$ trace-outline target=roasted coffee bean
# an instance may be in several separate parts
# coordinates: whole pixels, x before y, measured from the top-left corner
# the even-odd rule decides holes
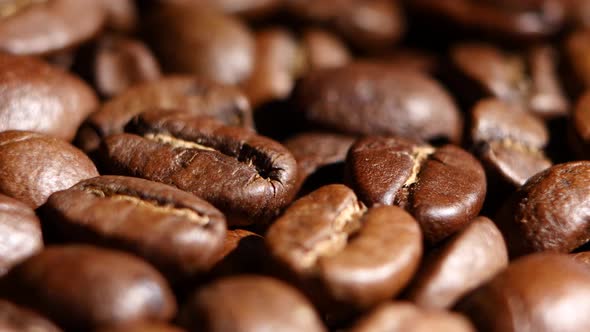
[[[0,300],[0,330],[4,332],[61,332],[61,330],[51,322],[32,311],[15,305],[5,300]]]
[[[590,253],[589,251],[585,251],[583,252],[576,253],[574,254],[570,254],[570,257],[577,261],[582,263],[589,267],[590,267]]]
[[[344,66],[350,62],[352,57],[347,47],[337,36],[332,34],[328,31],[315,28],[311,28],[304,31],[301,41],[305,53],[306,65],[307,70],[314,70]]]
[[[33,210],[28,206],[21,202],[9,197],[0,194],[0,275],[3,275],[15,265],[42,250],[43,246],[43,242],[40,223]]]
[[[248,79],[242,83],[243,89],[248,96],[250,101],[254,107],[276,99],[284,99],[289,96],[295,83],[295,80],[303,69],[304,62],[303,55],[299,48],[295,39],[290,35],[288,31],[278,28],[270,28],[259,32],[256,36],[256,62],[252,73]]]
[[[569,0],[564,2],[569,4],[569,8],[570,20],[574,21],[574,23],[580,26],[586,27],[590,27],[590,2],[583,0]]]
[[[426,242],[430,244],[436,243],[451,235],[469,223],[480,212],[486,193],[486,180],[483,168],[475,158],[464,150],[452,145],[445,145],[439,148],[402,138],[390,137],[368,137],[359,140],[351,147],[347,160],[347,172],[353,188],[361,200],[370,206],[375,204],[398,205],[409,211],[419,221]]]
[[[569,106],[568,101],[565,97],[558,79],[555,50],[548,46],[541,46],[533,48],[528,54],[514,54],[508,53],[489,44],[477,43],[455,45],[451,50],[451,60],[457,71],[451,74],[457,82],[456,90],[468,104],[472,103],[474,98],[495,97],[504,101],[515,104],[527,111],[546,119],[566,116]]]
[[[417,268],[422,254],[422,238],[418,223],[407,213],[398,207],[382,206],[367,209],[357,198],[352,190],[343,185],[335,185],[325,186],[296,201],[285,212],[268,230],[266,240],[271,255],[280,265],[288,269],[318,303],[324,311],[332,312],[337,305],[343,305],[347,310],[368,308],[397,294],[410,280]]]
[[[43,251],[12,269],[0,282],[0,292],[1,296],[31,308],[45,315],[65,329],[87,331],[96,328],[126,324],[145,320],[164,321],[173,317],[176,311],[175,300],[163,277],[152,267],[137,257],[120,252],[83,245],[68,245],[66,246],[49,246]]]
[[[585,159],[590,159],[590,91],[582,96],[577,103],[572,116],[570,119],[568,134],[571,148],[576,154],[578,158]]]
[[[157,80],[161,75],[159,65],[151,52],[141,41],[132,39],[114,36],[105,36],[98,44],[95,55],[93,73],[94,81],[98,91],[104,96],[111,97],[119,94],[131,86],[144,82]]]
[[[133,324],[110,328],[102,329],[96,332],[183,332],[183,330],[178,327],[166,324],[158,323],[136,323],[138,324]]]
[[[147,112],[140,115],[130,122],[126,129],[128,133],[113,135],[106,138],[101,153],[109,170],[117,174],[129,175],[166,183],[192,193],[210,202],[226,214],[229,225],[265,224],[278,215],[281,210],[292,200],[296,192],[296,163],[290,152],[280,144],[270,139],[257,135],[252,131],[244,128],[225,126],[220,122],[210,118],[199,118],[185,112]]]
[[[138,23],[138,15],[136,6],[134,0],[99,0],[102,2],[102,6],[106,13],[106,19],[105,26],[110,29],[117,31],[128,32],[134,31]]]
[[[465,294],[485,283],[508,265],[508,255],[505,243],[502,235],[493,222],[485,217],[478,217],[464,229],[449,239],[442,247],[434,249],[426,257],[410,288],[407,292],[407,298],[421,307],[428,308],[450,308]]]
[[[164,69],[170,72],[181,73],[190,73],[222,83],[235,84],[244,80],[252,73],[255,62],[255,43],[252,33],[237,19],[195,4],[178,5],[170,3],[161,5],[153,11],[152,16],[146,23],[146,29],[145,33],[154,51],[158,56]],[[180,38],[170,38],[176,35]]]
[[[312,72],[303,79],[297,98],[306,119],[312,124],[352,134],[369,135],[399,135],[427,140],[444,139],[454,142],[460,141],[462,122],[457,108],[452,99],[442,87],[421,73],[380,64],[358,63],[342,67]]]
[[[587,60],[590,55],[590,29],[586,29],[573,32],[567,39],[564,47],[568,57],[568,63],[570,67],[572,76],[575,77],[575,85],[574,89],[582,90],[590,88],[590,64]]]
[[[73,138],[80,123],[99,105],[96,96],[90,87],[77,78],[40,60],[30,57],[19,57],[0,53],[0,131],[13,130],[30,130],[48,134],[68,140]]]
[[[530,177],[550,167],[553,163],[544,155],[543,148],[547,145],[549,138],[549,133],[544,123],[532,114],[523,112],[509,104],[496,99],[488,99],[478,103],[472,111],[471,140],[480,159],[488,172],[488,179],[495,180],[489,182],[494,183],[498,180],[516,187],[523,185]]]
[[[267,255],[267,251],[265,246],[263,237],[255,233],[241,229],[236,229],[227,231],[222,251],[218,255],[216,260],[217,262],[210,274],[214,277],[248,273],[257,273],[264,272],[265,266],[268,262]]]
[[[136,115],[142,112],[155,109],[169,109],[182,110],[195,115],[203,115],[215,117],[229,125],[252,127],[253,121],[250,106],[246,97],[238,90],[229,86],[225,86],[201,79],[188,76],[173,76],[163,78],[157,81],[145,83],[131,88],[103,105],[99,111],[91,115],[78,133],[77,145],[87,152],[93,151],[99,146],[100,140],[107,136],[123,132],[123,128],[128,121]]]
[[[482,332],[500,331],[504,332],[521,331],[552,332],[556,331],[565,332],[583,331],[587,329],[590,319],[585,313],[590,307],[590,271],[584,265],[574,261],[569,256],[546,253],[541,253],[521,258],[511,263],[509,267],[494,278],[488,283],[478,289],[468,296],[459,304],[458,309],[466,314],[472,321],[478,330]]]
[[[313,332],[325,330],[317,314],[310,303],[293,288],[276,280],[266,277],[245,275],[221,279],[203,287],[197,291],[183,308],[179,319],[181,323],[188,331],[211,332],[235,331],[233,332],[276,331],[294,332],[305,331]]]
[[[309,132],[299,134],[287,140],[284,144],[291,152],[297,162],[298,183],[298,187],[302,184],[313,174],[319,171],[323,168],[328,167],[330,172],[326,179],[320,179],[320,184],[326,184],[331,181],[334,183],[343,182],[343,167],[336,172],[328,166],[338,165],[343,166],[346,159],[347,152],[355,139],[351,136],[322,132]]]
[[[79,150],[62,140],[37,133],[22,131],[6,131],[0,133],[0,193],[17,199],[35,208],[43,204],[52,193],[69,188],[79,181],[99,175],[91,160]]]
[[[54,193],[41,209],[45,226],[52,230],[60,239],[77,242],[87,242],[129,251],[144,258],[155,266],[172,281],[182,279],[208,270],[216,261],[217,256],[222,247],[225,236],[225,218],[218,210],[208,203],[188,193],[160,183],[135,178],[112,176],[102,176],[80,182],[67,190]]]
[[[364,50],[375,51],[390,47],[401,38],[405,30],[405,20],[397,1],[377,0],[339,0],[305,1],[290,0],[285,2],[289,13],[301,19],[317,24],[330,26],[341,34],[356,46]]]
[[[8,0],[0,2],[0,50],[9,53],[25,55],[36,55],[52,53],[72,47],[91,38],[98,33],[103,24],[105,16],[101,1],[91,0]]]
[[[506,239],[508,248],[511,256],[518,256],[540,251],[569,252],[584,244],[590,240],[590,199],[590,161],[580,161],[556,165],[532,177],[508,200],[499,213],[496,221]]]
[[[421,309],[409,303],[401,302],[391,302],[382,304],[357,322],[349,331],[352,332],[429,332],[433,331],[444,332],[475,332],[473,327],[466,318],[458,314],[449,312],[434,310],[427,310]]]
[[[456,0],[450,1],[428,0],[413,0],[407,2],[415,13],[422,15],[421,20],[435,20],[435,26],[430,28],[431,32],[448,29],[449,24],[455,28],[452,32],[466,33],[464,32],[478,33],[478,35],[492,36],[503,41],[519,42],[524,41],[534,41],[557,34],[566,21],[566,10],[565,1],[557,0],[516,1],[508,0],[493,1],[489,0]]]

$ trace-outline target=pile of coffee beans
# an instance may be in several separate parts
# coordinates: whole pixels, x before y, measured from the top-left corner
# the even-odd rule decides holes
[[[590,331],[590,4],[590,0],[0,0],[0,332],[23,332],[571,332]]]

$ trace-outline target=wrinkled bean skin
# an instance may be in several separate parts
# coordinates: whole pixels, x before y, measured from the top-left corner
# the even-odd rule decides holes
[[[556,165],[530,178],[504,205],[497,218],[498,225],[506,239],[510,255],[514,257],[541,251],[550,251],[567,253],[584,244],[590,239],[588,223],[590,219],[590,202],[588,198],[590,194],[590,161],[579,161]]]
[[[67,140],[72,140],[77,129],[85,118],[98,107],[97,97],[90,87],[79,79],[70,74],[33,57],[19,57],[0,53],[0,131],[13,130],[26,130],[35,131],[51,135]]]
[[[550,253],[540,253],[521,258],[511,263],[508,268],[499,274],[486,284],[479,288],[462,300],[457,308],[469,317],[479,331],[484,332],[499,331],[497,332],[527,331],[550,332],[555,331],[570,332],[585,330],[590,322],[589,317],[584,314],[590,307],[589,297],[590,293],[590,271],[584,265],[573,260],[569,256]]]
[[[27,205],[15,199],[0,194],[0,275],[3,275],[7,272],[15,265],[44,249],[40,223],[34,211]]]
[[[360,319],[349,331],[352,332],[427,332],[431,331],[448,332],[475,332],[475,330],[467,319],[458,314],[449,312],[434,310],[427,310],[421,309],[409,303],[403,302],[389,302],[379,306]]]
[[[0,133],[0,193],[17,199],[34,208],[42,205],[53,192],[59,191],[67,188],[82,180],[99,176],[95,166],[89,158],[79,150],[66,142],[59,139],[36,133],[23,131],[5,131]]]
[[[412,284],[406,292],[409,300],[424,308],[445,309],[452,307],[462,296],[489,280],[508,265],[508,255],[505,243],[502,235],[493,222],[485,217],[477,217],[473,222],[445,242],[443,246],[432,251],[426,256],[419,271],[414,279]]]
[[[0,330],[4,332],[59,332],[63,331],[46,319],[40,316],[36,313],[32,311],[15,305],[5,300],[0,300]]]
[[[418,139],[445,139],[456,143],[460,139],[462,123],[458,110],[452,99],[442,87],[423,74],[415,71],[409,71],[381,64],[357,63],[342,67],[312,72],[303,79],[297,97],[298,102],[305,117],[312,124],[349,134],[368,135],[398,135]]]
[[[186,113],[156,112],[147,112],[134,119],[129,125],[125,134],[113,135],[106,139],[101,153],[105,164],[113,173],[140,177],[169,184],[194,194],[208,201],[224,212],[230,226],[268,223],[273,218],[293,199],[296,192],[296,163],[289,151],[277,142],[258,135],[244,128],[225,126],[216,120],[199,118]]]
[[[417,269],[422,252],[421,235],[418,225],[412,217],[400,208],[383,206],[377,207],[367,210],[350,189],[342,185],[335,184],[322,187],[292,204],[285,212],[269,229],[265,239],[271,255],[281,265],[288,269],[316,301],[320,302],[319,306],[333,310],[339,305],[344,305],[347,310],[370,307],[397,294],[407,283]]]
[[[154,265],[171,280],[183,279],[208,270],[216,261],[216,257],[221,249],[225,236],[225,219],[222,213],[206,202],[185,192],[163,184],[135,178],[112,176],[102,176],[80,182],[68,190],[54,193],[41,209],[45,227],[49,228],[57,237],[70,242],[87,242],[125,250],[143,257]]]
[[[161,275],[148,264],[136,257],[120,252],[82,245],[69,245],[67,246],[48,246],[45,250],[14,268],[0,282],[0,293],[4,297],[31,308],[43,314],[66,330],[79,330],[86,331],[98,328],[131,323],[145,320],[164,321],[173,317],[176,311],[176,305],[173,295]]]
[[[189,331],[215,332],[232,331],[239,332],[272,331],[307,331],[314,332],[326,331],[310,303],[293,288],[276,280],[267,277],[248,275],[242,275],[220,279],[200,289],[192,295],[189,301],[183,308],[179,319],[182,325]]]
[[[477,216],[483,204],[486,191],[486,182],[484,170],[476,159],[464,150],[452,145],[445,145],[437,149],[426,144],[401,138],[373,136],[360,139],[350,148],[347,159],[347,172],[350,183],[361,200],[370,206],[375,204],[398,205],[404,208],[413,215],[420,224],[426,243],[435,244],[459,230]]]
[[[142,112],[157,109],[165,109],[182,110],[195,115],[214,116],[229,125],[248,127],[253,127],[253,121],[250,106],[246,97],[238,90],[234,88],[217,84],[203,79],[190,76],[168,76],[154,82],[149,82],[132,87],[106,103],[96,112],[91,115],[79,131],[76,141],[76,145],[86,152],[95,151],[104,137],[122,132],[125,125],[135,116]]]

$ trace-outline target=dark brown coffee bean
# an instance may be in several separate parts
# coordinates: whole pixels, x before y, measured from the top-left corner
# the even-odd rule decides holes
[[[552,332],[556,331],[567,332],[581,331],[585,330],[590,322],[588,315],[583,314],[590,306],[590,270],[567,256],[547,253],[542,253],[524,257],[511,263],[509,267],[485,285],[481,287],[465,298],[460,304],[458,308],[467,315],[481,332],[512,332],[521,331]]]
[[[0,294],[5,297],[42,313],[65,329],[86,331],[98,328],[146,320],[164,321],[173,317],[176,311],[176,305],[173,295],[161,275],[153,268],[143,261],[135,257],[121,252],[80,245],[50,246],[40,253],[14,268],[0,283]]]
[[[312,72],[303,79],[298,96],[298,100],[306,118],[310,123],[347,133],[365,135],[396,135],[424,139],[445,139],[455,142],[459,142],[462,128],[461,119],[457,108],[450,97],[442,87],[421,73],[405,70],[381,64],[356,63],[343,67]]]
[[[61,332],[61,330],[51,322],[32,311],[15,305],[5,300],[0,300],[0,331],[7,332]]]
[[[158,323],[139,323],[135,324],[125,325],[124,326],[102,329],[96,332],[181,332],[185,331],[178,327],[166,324]]]
[[[21,202],[9,197],[0,194],[0,275],[4,275],[7,272],[15,265],[42,250],[43,246],[43,242],[40,223],[33,210],[28,206]]]
[[[99,92],[104,96],[111,97],[119,94],[128,88],[141,82],[154,81],[161,76],[159,65],[151,52],[141,41],[127,38],[112,36],[107,36],[100,40],[96,50],[93,71],[95,84]]]
[[[79,150],[66,142],[59,139],[37,133],[22,131],[6,131],[0,133],[0,193],[13,197],[35,208],[43,204],[52,193],[69,188],[79,181],[99,175],[91,160]]]
[[[408,292],[406,297],[421,307],[443,309],[452,307],[462,296],[486,282],[508,265],[508,254],[504,240],[500,232],[492,221],[485,217],[478,217],[464,229],[449,239],[443,246],[432,251],[427,255]]]
[[[284,99],[289,96],[295,83],[295,80],[303,69],[304,63],[303,55],[298,46],[295,40],[288,31],[278,28],[271,28],[260,31],[256,36],[256,62],[252,73],[248,79],[242,83],[243,89],[248,96],[250,101],[254,107],[276,99]]]
[[[590,199],[590,161],[580,161],[556,165],[547,170],[532,177],[504,205],[496,221],[506,239],[508,248],[511,256],[519,256],[538,251],[569,252],[589,241],[590,237]]]
[[[475,43],[458,45],[452,48],[450,56],[452,61],[458,72],[453,74],[463,81],[458,83],[457,90],[471,103],[473,98],[494,97],[512,103],[543,118],[552,118],[566,116],[569,104],[562,91],[557,74],[556,56],[554,50],[548,46],[542,46],[534,48],[527,54],[510,54],[489,44]]]
[[[135,30],[138,23],[138,15],[136,6],[134,0],[99,0],[102,2],[102,6],[106,13],[106,19],[105,26],[110,29],[117,31],[128,32]]]
[[[225,126],[220,122],[210,118],[200,118],[184,112],[146,112],[131,121],[127,128],[128,133],[113,135],[105,139],[102,154],[105,164],[114,173],[144,178],[169,184],[190,192],[208,201],[225,213],[230,225],[265,224],[278,215],[281,210],[292,200],[296,192],[296,162],[288,150],[278,143],[270,139],[256,135],[253,131],[242,128]]]
[[[297,161],[298,187],[308,178],[317,171],[325,167],[337,164],[344,164],[348,150],[354,142],[355,138],[351,136],[321,132],[310,132],[299,134],[287,140],[284,144],[291,152]],[[336,180],[335,182],[343,182],[343,166],[340,172],[336,172],[335,177],[330,177],[327,181]],[[332,168],[329,172],[333,172]]]
[[[0,131],[13,130],[29,130],[48,134],[68,140],[73,138],[80,124],[98,105],[97,99],[90,87],[77,78],[59,69],[32,57],[19,57],[0,53]]]
[[[100,245],[122,249],[143,257],[154,265],[171,280],[177,280],[207,271],[216,261],[217,256],[222,247],[225,236],[225,218],[218,210],[206,202],[188,193],[160,183],[135,178],[112,176],[103,176],[83,181],[67,190],[54,193],[41,210],[45,225],[53,230],[59,238],[69,241],[95,243]]]
[[[0,2],[0,50],[7,53],[32,55],[47,54],[73,47],[93,37],[103,25],[105,14],[101,1],[91,0],[8,0]]]
[[[462,228],[477,216],[483,204],[486,192],[486,178],[482,167],[474,157],[458,147],[451,145],[435,148],[429,145],[401,138],[389,137],[368,137],[359,140],[351,147],[347,160],[348,173],[353,187],[363,202],[371,206],[375,204],[398,205],[405,208],[418,220],[427,243],[432,244],[437,243]]]
[[[146,34],[164,69],[170,72],[195,74],[221,83],[234,84],[241,82],[251,74],[255,64],[255,43],[251,31],[237,19],[195,4],[187,5],[177,5],[168,3],[161,5],[153,11],[152,16],[146,23]],[[169,38],[176,35],[182,38]]]
[[[241,229],[235,229],[227,231],[222,251],[218,254],[217,262],[210,274],[215,277],[249,273],[257,273],[264,272],[265,265],[268,263],[267,256],[267,250],[265,246],[263,237],[255,233]]]
[[[384,63],[389,66],[396,67],[408,70],[414,70],[425,73],[432,74],[436,73],[440,66],[438,57],[422,50],[407,48],[402,48],[383,54],[379,55],[371,59],[371,61]]]
[[[337,36],[332,34],[328,31],[315,28],[311,28],[304,31],[301,41],[305,54],[307,70],[316,70],[326,68],[331,68],[344,66],[350,62],[352,57],[347,47]]]
[[[123,128],[130,119],[141,112],[156,109],[169,109],[182,110],[195,115],[213,116],[229,125],[252,127],[253,121],[250,106],[246,97],[237,89],[190,76],[173,76],[163,78],[157,81],[145,83],[131,88],[103,105],[99,111],[91,115],[80,130],[77,139],[77,145],[87,152],[95,150],[99,145],[101,139],[107,136],[123,132]]]
[[[310,303],[293,288],[276,280],[267,277],[243,275],[221,279],[198,290],[184,307],[180,315],[180,324],[192,332],[219,332],[232,331],[236,332],[275,331],[293,332],[306,331],[312,332],[325,330],[317,314]]]
[[[362,318],[348,331],[353,332],[429,332],[433,331],[444,332],[476,332],[467,319],[458,314],[444,311],[421,309],[409,303],[403,302],[391,302],[389,303],[384,303]]]
[[[498,180],[516,187],[523,185],[530,177],[550,167],[553,163],[544,155],[543,148],[547,145],[549,138],[549,133],[544,123],[532,114],[521,111],[516,107],[496,99],[488,99],[478,103],[472,111],[471,138],[479,157],[487,171],[490,179]]]
[[[385,206],[375,207],[368,210],[356,197],[353,191],[343,185],[336,185],[325,186],[300,199],[291,205],[285,212],[268,230],[266,241],[272,256],[282,265],[294,273],[296,278],[302,281],[304,288],[308,288],[311,297],[323,302],[334,301],[338,304],[345,304],[347,309],[355,309],[368,308],[397,294],[410,280],[417,268],[422,254],[422,238],[418,224],[409,214],[397,207]],[[333,309],[332,305],[328,308],[322,308],[329,312]],[[320,302],[320,307],[326,306]]]
[[[587,92],[581,97],[577,103],[572,116],[570,119],[570,127],[568,131],[570,144],[579,159],[590,159],[590,92]]]
[[[590,27],[590,2],[583,0],[569,0],[564,2],[569,5],[568,10],[569,10],[570,20],[574,21],[575,24],[584,27]]]

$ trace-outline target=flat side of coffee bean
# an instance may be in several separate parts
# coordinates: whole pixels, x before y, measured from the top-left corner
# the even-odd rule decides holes
[[[444,88],[424,74],[381,64],[356,63],[337,68],[314,71],[304,77],[298,90],[297,100],[305,117],[311,124],[339,131],[345,133],[365,135],[397,135],[424,140],[445,139],[456,143],[460,140],[462,121],[456,105]]]
[[[458,309],[467,315],[479,331],[488,332],[537,331],[541,332],[558,331],[574,331],[585,330],[590,322],[590,318],[582,313],[590,309],[590,271],[584,266],[565,255],[546,253],[540,253],[518,259],[510,264],[508,268],[499,274],[486,284],[474,291],[460,302]]]
[[[347,159],[348,174],[353,187],[361,199],[370,206],[374,204],[399,205],[409,211],[420,223],[426,242],[432,244],[438,242],[462,228],[478,214],[482,206],[486,191],[486,181],[483,169],[477,160],[467,152],[455,146],[447,145],[437,149],[431,146],[402,138],[390,137],[367,137],[357,141],[350,149]]]
[[[506,239],[508,248],[511,256],[518,256],[540,251],[569,252],[589,241],[590,237],[588,224],[590,217],[590,161],[579,161],[556,165],[530,178],[504,205],[497,218],[498,225]]]
[[[188,191],[208,201],[225,213],[230,225],[263,224],[276,216],[295,196],[296,163],[289,151],[277,142],[258,135],[244,128],[226,126],[215,120],[195,117],[187,113],[155,112],[146,112],[134,119],[127,127],[127,131],[135,134],[123,134],[110,136],[105,141],[103,155],[111,170],[117,173],[140,177],[173,185],[183,190]]]
[[[150,45],[158,56],[164,69],[169,72],[194,74],[220,83],[231,84],[236,84],[244,80],[251,74],[255,64],[255,44],[253,36],[249,28],[236,18],[194,3],[175,4],[166,2],[159,5],[145,22],[145,33]],[[180,38],[169,38],[176,35]]]
[[[34,211],[27,205],[15,199],[0,194],[0,276],[9,271],[12,267],[43,249],[43,241],[40,223]]]
[[[70,141],[74,136],[79,125],[98,105],[97,97],[88,85],[72,75],[35,58],[29,57],[21,57],[0,53],[0,131],[13,130],[29,130],[52,135]]]
[[[253,127],[253,121],[250,106],[246,97],[237,89],[190,76],[168,76],[154,82],[148,82],[131,88],[104,104],[100,110],[92,114],[80,130],[76,143],[85,151],[92,151],[98,147],[101,139],[109,135],[123,132],[123,128],[130,119],[142,112],[155,109],[167,109],[184,110],[189,113],[196,115],[213,116],[229,125],[248,127]]]
[[[9,53],[24,55],[37,55],[51,53],[75,46],[91,38],[98,33],[105,19],[105,12],[100,1],[90,0],[11,0],[3,2],[0,6],[0,50]]]
[[[4,332],[60,332],[63,330],[60,329],[51,322],[34,312],[4,300],[0,300],[0,329]]]
[[[95,243],[109,247],[124,249],[143,257],[157,267],[170,279],[174,280],[206,271],[215,263],[218,253],[222,247],[225,236],[225,219],[222,213],[206,202],[186,192],[160,183],[135,178],[112,176],[101,176],[81,182],[67,190],[55,193],[51,196],[41,210],[45,224],[63,239],[70,241]]]
[[[248,275],[242,275],[220,279],[197,290],[181,311],[180,318],[181,325],[189,331],[217,332],[230,331],[242,332],[267,331],[283,331],[287,332],[304,331],[325,331],[322,322],[310,303],[291,286],[267,277]]]
[[[67,330],[88,330],[146,320],[157,321],[165,321],[171,319],[176,311],[176,304],[173,295],[162,276],[152,267],[137,257],[120,252],[83,245],[70,245],[66,246],[48,246],[45,250],[14,268],[0,282],[0,292],[2,296],[40,312]]]
[[[419,308],[410,303],[404,302],[389,302],[379,306],[361,318],[349,331],[352,332],[425,332],[429,331],[450,332],[474,332],[475,330],[469,321],[464,317],[456,313],[434,310],[427,310]]]
[[[407,292],[407,298],[421,307],[445,309],[453,306],[457,300],[467,293],[489,280],[508,265],[508,255],[505,243],[502,235],[493,222],[485,217],[478,217],[464,229],[447,240],[441,248],[436,248],[427,255],[420,269]]]
[[[98,176],[96,168],[90,159],[81,151],[66,142],[59,139],[37,133],[22,131],[6,131],[0,133],[0,193],[17,199],[34,208],[42,205],[53,192],[66,189],[82,180]]]

